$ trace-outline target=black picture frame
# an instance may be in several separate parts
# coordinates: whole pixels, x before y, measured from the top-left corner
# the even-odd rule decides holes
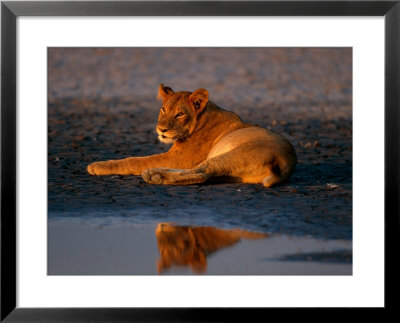
[[[385,22],[385,217],[385,304],[384,311],[396,310],[399,281],[396,260],[398,254],[400,221],[399,220],[399,181],[400,149],[399,145],[400,75],[400,0],[392,1],[379,1],[121,1],[60,2],[54,1],[33,2],[17,1],[2,1],[1,6],[1,305],[1,321],[10,322],[75,322],[98,321],[122,322],[135,321],[140,322],[165,321],[237,321],[240,314],[244,314],[249,318],[265,317],[267,309],[189,308],[16,308],[17,293],[16,288],[16,163],[16,39],[16,20],[18,16],[384,16]],[[376,309],[377,315],[382,319],[382,309]],[[334,310],[326,309],[332,319]],[[270,309],[270,311],[279,311],[282,316],[282,309]],[[372,312],[367,312],[371,318]]]

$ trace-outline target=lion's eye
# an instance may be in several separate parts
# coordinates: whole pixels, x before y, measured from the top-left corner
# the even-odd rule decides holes
[[[184,113],[183,112],[179,112],[175,117],[178,118],[184,116]]]
[[[164,113],[165,113],[166,109],[165,111],[165,107],[161,107],[161,112]]]

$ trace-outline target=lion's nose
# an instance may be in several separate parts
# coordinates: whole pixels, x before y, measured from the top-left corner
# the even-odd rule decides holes
[[[159,126],[158,129],[163,133],[169,130],[168,128],[164,128]]]

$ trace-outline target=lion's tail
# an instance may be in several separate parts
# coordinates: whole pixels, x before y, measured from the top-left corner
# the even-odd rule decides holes
[[[294,170],[297,160],[296,155],[293,149],[293,153],[288,159],[280,160],[278,165],[279,165],[276,169],[272,169],[269,175],[265,177],[262,181],[262,184],[266,187],[271,187],[284,182],[288,180],[292,174]]]

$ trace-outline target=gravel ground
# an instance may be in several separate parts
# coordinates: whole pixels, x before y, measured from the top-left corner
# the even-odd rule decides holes
[[[49,75],[48,110],[48,201],[49,217],[103,218],[105,222],[122,220],[143,223],[173,221],[183,224],[240,227],[244,229],[306,237],[310,236],[325,239],[352,239],[352,50],[348,48],[50,48],[48,52]],[[160,104],[156,99],[157,88],[161,82],[177,90],[193,90],[202,87],[210,91],[210,99],[222,107],[237,113],[244,121],[265,127],[282,134],[292,142],[298,155],[298,164],[290,182],[268,190],[260,185],[238,184],[208,184],[178,187],[149,185],[138,176],[89,176],[86,171],[86,165],[94,161],[155,154],[167,150],[168,146],[158,142],[155,127]]]

